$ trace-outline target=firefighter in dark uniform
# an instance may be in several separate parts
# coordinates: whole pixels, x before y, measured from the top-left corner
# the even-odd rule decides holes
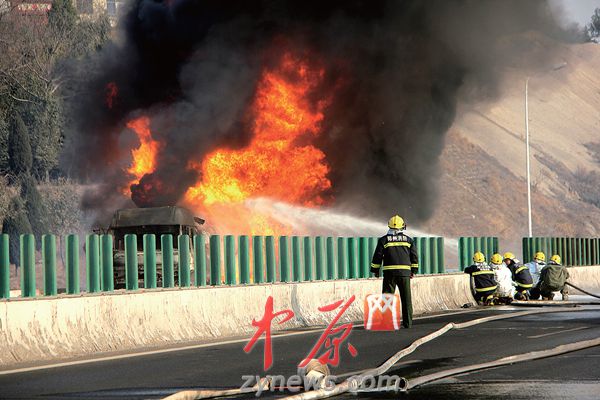
[[[410,280],[418,270],[418,256],[412,238],[403,233],[406,227],[404,220],[400,216],[396,215],[389,220],[388,224],[389,230],[387,234],[379,239],[372,260],[371,267],[371,271],[376,277],[380,277],[380,271],[383,270],[383,284],[382,293],[394,294],[397,286],[400,294],[402,309],[402,324],[404,328],[410,328],[412,324],[412,305],[410,285]]]
[[[473,279],[475,288],[475,298],[479,305],[493,305],[494,298],[494,294],[497,288],[497,283],[495,279],[495,273],[492,267],[487,264],[484,254],[480,252],[476,252],[473,257],[474,264],[466,268],[463,272],[470,274]]]
[[[512,273],[512,278],[516,286],[515,300],[529,300],[529,295],[528,291],[532,289],[533,285],[533,280],[529,268],[526,266],[520,265],[518,261],[513,253],[508,252],[503,255],[504,262]]]

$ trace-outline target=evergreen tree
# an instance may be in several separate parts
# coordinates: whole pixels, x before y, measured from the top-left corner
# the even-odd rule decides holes
[[[31,171],[32,163],[32,156],[30,140],[27,129],[20,115],[18,114],[14,117],[12,126],[9,135],[8,151],[10,171],[16,176],[29,173]]]
[[[0,113],[0,175],[4,175],[8,173],[10,169],[9,164],[8,144],[9,132],[9,127],[7,122],[5,116]]]
[[[39,180],[45,179],[48,174],[58,168],[58,161],[62,143],[62,137],[61,128],[63,125],[63,119],[62,102],[55,98],[51,98],[43,103],[32,105],[22,112],[22,117],[24,121],[29,128],[32,157],[32,163],[31,174]]]
[[[71,31],[74,29],[77,22],[77,12],[71,0],[54,0],[52,3],[52,7],[48,14],[48,23],[51,29],[52,29],[56,32],[66,32]]]
[[[9,249],[10,261],[12,264],[19,265],[20,249],[20,235],[23,234],[33,233],[31,226],[26,214],[23,202],[17,195],[11,200],[7,217],[4,221],[2,227],[2,232],[9,235]]]
[[[591,22],[586,26],[586,34],[589,41],[593,41],[598,42],[600,39],[600,8],[596,8],[591,18]]]
[[[39,247],[41,236],[46,233],[46,214],[42,200],[37,188],[35,179],[30,175],[23,175],[21,179],[21,197],[25,203],[25,208],[27,216],[34,234],[36,235],[38,246]]]

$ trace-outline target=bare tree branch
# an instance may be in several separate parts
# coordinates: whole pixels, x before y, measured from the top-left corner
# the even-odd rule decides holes
[[[19,98],[10,93],[7,93],[7,95],[16,101],[20,102],[36,104],[36,102],[31,100]]]

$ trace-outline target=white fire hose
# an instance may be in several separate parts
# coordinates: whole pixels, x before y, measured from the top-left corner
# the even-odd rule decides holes
[[[289,400],[315,400],[327,398],[351,391],[352,390],[360,391],[360,382],[367,377],[383,375],[386,372],[402,358],[412,353],[420,346],[441,336],[452,329],[462,329],[487,322],[512,318],[535,314],[553,313],[560,312],[573,312],[584,311],[584,309],[558,309],[537,310],[532,310],[492,316],[480,318],[461,323],[449,323],[437,330],[415,341],[409,346],[399,351],[378,367],[364,372],[341,383],[332,388],[321,389],[289,396],[284,399]],[[411,382],[401,377],[399,384],[400,391],[405,391],[411,386]],[[382,388],[378,391],[397,390],[395,385],[388,388]]]
[[[551,349],[536,351],[515,355],[508,356],[494,361],[455,368],[438,372],[431,374],[418,377],[407,381],[405,386],[400,388],[402,392],[435,381],[449,377],[475,371],[528,361],[551,357],[600,345],[600,338],[587,340],[558,346]],[[390,387],[363,391],[389,391],[396,390],[395,385]]]
[[[368,391],[360,389],[361,381],[368,377],[373,377],[382,375],[390,369],[402,358],[412,353],[420,346],[441,336],[452,329],[462,329],[488,322],[536,314],[563,312],[578,312],[587,310],[578,308],[569,309],[559,308],[550,308],[541,310],[530,310],[484,317],[461,323],[449,323],[437,330],[416,340],[409,346],[396,353],[382,364],[376,368],[371,369],[354,376],[335,386],[306,392],[286,397],[285,400],[317,400],[335,396],[352,391]],[[560,354],[594,346],[600,345],[600,338],[595,340],[575,343],[558,347],[553,349],[507,357],[487,363],[444,371],[410,380],[401,377],[398,387],[402,392],[434,380],[475,370],[513,363]],[[165,398],[169,400],[187,400],[212,398],[258,392],[259,388],[268,389],[271,383],[263,377],[254,387],[242,389],[238,388],[221,390],[189,390],[178,392]],[[398,389],[394,386],[380,388],[378,391],[386,391]],[[306,374],[311,373],[307,368]]]
[[[270,384],[266,378],[261,378],[257,384],[250,388],[240,388],[217,390],[210,389],[200,390],[187,390],[178,392],[164,398],[164,400],[187,400],[204,399],[237,395],[247,393],[255,393],[261,388],[268,388]]]

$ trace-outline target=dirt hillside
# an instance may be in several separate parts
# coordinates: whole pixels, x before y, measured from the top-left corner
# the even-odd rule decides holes
[[[559,44],[542,40],[537,46],[555,46],[554,58],[545,69],[529,76],[529,122],[532,162],[533,236],[600,236],[600,44]],[[442,155],[439,205],[434,216],[424,228],[430,231],[452,236],[469,235],[473,232],[500,237],[504,249],[520,251],[521,238],[527,234],[527,219],[524,92],[527,75],[519,67],[506,72],[498,98],[487,103],[461,107],[457,118],[447,137],[444,151]]]

